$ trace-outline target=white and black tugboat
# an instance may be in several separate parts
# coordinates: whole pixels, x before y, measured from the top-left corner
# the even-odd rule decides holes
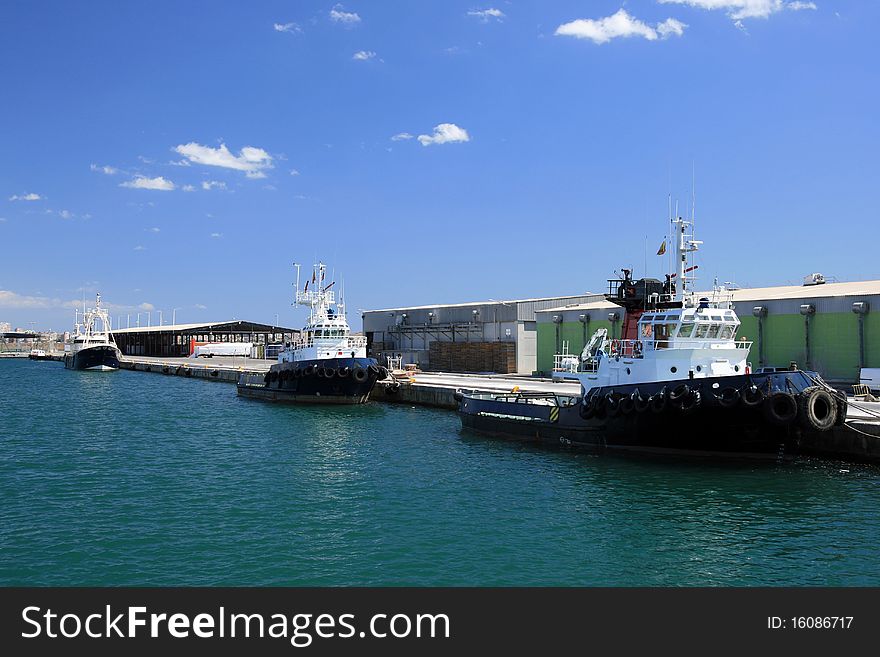
[[[387,370],[373,358],[367,358],[367,337],[352,335],[345,315],[344,302],[335,303],[334,282],[325,285],[326,265],[320,263],[314,266],[311,277],[306,280],[304,288],[300,291],[299,264],[297,270],[295,305],[309,306],[309,319],[298,339],[288,344],[266,374],[243,374],[238,383],[238,394],[243,396],[273,401],[342,404],[358,404],[365,403],[377,381],[387,376]]]
[[[117,370],[120,365],[121,353],[114,341],[111,332],[110,320],[107,310],[101,306],[101,296],[97,294],[94,308],[83,311],[83,318],[80,324],[78,312],[74,333],[64,357],[65,368],[77,370],[108,371]]]
[[[693,280],[689,257],[700,245],[689,232],[693,223],[680,218],[673,222],[676,271],[663,281],[647,278],[633,280],[628,269],[621,278],[611,280],[606,298],[626,310],[620,339],[612,339],[604,328],[597,330],[579,356],[556,358],[570,366],[564,376],[580,380],[583,394],[579,399],[545,394],[458,393],[462,427],[486,434],[592,449],[603,448],[666,453],[750,456],[778,458],[795,454],[806,433],[827,431],[844,422],[847,410],[845,396],[824,383],[816,373],[797,369],[752,373],[747,360],[751,343],[735,338],[740,322],[724,288],[700,298],[690,291]]]

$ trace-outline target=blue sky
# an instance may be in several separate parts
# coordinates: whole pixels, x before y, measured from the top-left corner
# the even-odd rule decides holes
[[[702,285],[715,276],[745,285],[794,283],[813,270],[844,280],[877,279],[880,50],[874,28],[880,22],[880,3],[856,0],[631,0],[563,2],[8,2],[0,4],[0,321],[63,330],[71,325],[73,301],[99,290],[116,314],[177,308],[177,321],[213,321],[232,317],[300,325],[302,313],[290,308],[292,263],[323,259],[343,275],[352,319],[357,309],[600,291],[615,268],[630,264],[643,274],[646,243],[653,254],[664,236],[668,194],[685,207],[695,169]],[[648,274],[659,276],[664,259],[648,255]]]

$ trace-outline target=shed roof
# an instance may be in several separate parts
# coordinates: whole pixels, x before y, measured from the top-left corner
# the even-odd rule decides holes
[[[586,292],[576,295],[568,295],[549,297],[522,299],[480,301],[449,304],[435,304],[416,306],[406,306],[394,308],[376,309],[367,310],[363,311],[364,314],[371,313],[416,310],[431,310],[439,308],[453,308],[475,306],[498,305],[509,305],[549,301],[563,301],[567,299],[576,299],[594,294],[590,292]]]
[[[125,328],[112,330],[112,334],[124,334],[157,332],[168,333],[176,332],[183,333],[195,333],[200,331],[242,333],[262,332],[281,333],[297,332],[299,330],[290,328],[265,324],[243,320],[227,320],[227,321],[168,325]]]

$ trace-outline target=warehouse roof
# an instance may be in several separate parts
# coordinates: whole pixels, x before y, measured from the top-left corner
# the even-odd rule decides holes
[[[739,302],[763,300],[787,300],[827,297],[859,296],[880,295],[880,279],[871,281],[828,283],[818,285],[800,286],[780,286],[731,290],[733,303]],[[599,310],[613,307],[617,305],[607,301],[600,301],[582,304],[575,304],[536,311],[542,313],[567,311],[590,310]],[[712,291],[696,292],[698,297],[711,297]]]
[[[370,310],[363,311],[364,314],[368,313],[387,312],[414,310],[429,310],[439,308],[449,308],[464,307],[486,305],[509,305],[539,302],[581,298],[585,296],[589,296],[595,294],[590,292],[583,292],[585,293],[574,295],[567,295],[537,298],[505,300],[494,300],[469,302],[452,304],[434,304],[418,306],[407,306],[401,307]]]
[[[228,321],[215,322],[136,327],[112,330],[112,334],[125,334],[155,332],[167,332],[194,333],[200,331],[220,332],[221,331],[249,333],[253,332],[260,333],[266,332],[277,333],[288,333],[298,331],[295,329],[241,320],[226,320]]]

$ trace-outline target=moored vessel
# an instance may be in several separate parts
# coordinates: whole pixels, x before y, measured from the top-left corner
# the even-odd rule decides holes
[[[538,395],[460,393],[459,412],[464,428],[487,434],[578,447],[672,453],[749,456],[778,458],[796,453],[805,434],[827,431],[846,420],[846,397],[826,384],[816,373],[797,370],[752,373],[748,361],[750,342],[735,339],[740,322],[727,292],[716,285],[712,292],[699,296],[690,291],[694,278],[688,256],[702,243],[692,238],[692,222],[679,218],[672,222],[677,270],[663,281],[647,278],[633,280],[630,270],[623,270],[623,276],[610,280],[606,299],[622,307],[625,313],[620,338],[610,336],[605,328],[596,331],[579,356],[558,355],[559,375],[581,381],[581,398]]]
[[[344,300],[336,301],[333,281],[325,284],[326,264],[320,263],[314,266],[311,277],[306,279],[304,287],[300,291],[299,264],[297,270],[295,305],[308,306],[309,319],[298,338],[285,346],[278,356],[278,360],[266,374],[245,373],[241,376],[237,387],[239,395],[271,401],[340,404],[358,404],[365,403],[377,381],[387,377],[387,371],[373,358],[367,358],[367,337],[352,335],[346,318]]]
[[[82,323],[78,321],[78,310],[74,334],[66,348],[64,363],[66,368],[75,370],[112,371],[118,369],[120,365],[121,353],[112,337],[110,321],[107,310],[101,306],[101,295],[97,294],[94,308],[83,311]]]
[[[53,360],[52,356],[42,349],[32,349],[28,355],[29,360],[44,361]]]

